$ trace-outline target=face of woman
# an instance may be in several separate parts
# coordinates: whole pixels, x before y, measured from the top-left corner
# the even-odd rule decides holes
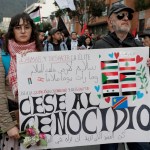
[[[13,30],[14,34],[15,40],[18,44],[23,44],[21,45],[28,44],[31,36],[32,31],[32,27],[31,27],[30,23],[29,23],[25,21],[22,20],[24,19],[20,19],[19,25],[15,26]]]
[[[90,43],[90,38],[87,38],[85,41],[88,46]]]

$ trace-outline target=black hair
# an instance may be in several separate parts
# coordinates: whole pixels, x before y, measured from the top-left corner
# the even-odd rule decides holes
[[[38,38],[38,33],[35,25],[33,21],[28,14],[23,12],[24,13],[17,14],[16,16],[12,17],[12,18],[9,25],[8,32],[6,33],[6,37],[5,41],[4,50],[8,53],[9,53],[8,48],[8,41],[11,39],[15,39],[14,32],[13,30],[15,26],[18,26],[20,22],[20,19],[23,19],[23,22],[26,22],[30,24],[32,28],[32,31],[31,36],[29,41],[30,43],[34,41],[35,41],[37,51],[41,51],[41,46],[40,42]]]
[[[39,29],[38,32],[45,32],[43,30]]]
[[[92,46],[92,42],[90,37],[86,36],[88,37],[85,38],[84,45],[87,46],[86,43],[86,39],[88,39],[89,37],[90,41],[89,46]]]
[[[72,34],[71,35],[74,33],[77,35],[78,34],[74,31],[70,33]]]

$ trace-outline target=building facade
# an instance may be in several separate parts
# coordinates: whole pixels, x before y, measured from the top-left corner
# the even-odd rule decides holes
[[[140,0],[109,0],[105,0],[106,7],[106,11],[104,13],[103,11],[103,16],[99,17],[97,17],[90,22],[88,23],[88,27],[91,33],[94,33],[98,35],[103,35],[107,34],[109,29],[108,28],[107,21],[107,17],[108,11],[112,4],[115,3],[121,3],[126,5],[134,9],[135,11],[133,19],[131,23],[132,25],[131,29],[131,33],[136,31],[137,32],[142,32],[144,29],[149,28],[150,28],[150,1],[148,0],[144,0],[146,6],[147,4],[149,8],[141,8],[142,10],[143,11],[137,10],[136,9],[137,2]],[[76,32],[80,33],[81,29],[80,25],[79,25],[77,20],[75,19],[74,23],[75,29]],[[140,9],[140,6],[139,7]]]
[[[1,31],[5,31],[5,33],[8,29],[11,19],[10,17],[3,17],[3,20],[0,24],[0,29]]]

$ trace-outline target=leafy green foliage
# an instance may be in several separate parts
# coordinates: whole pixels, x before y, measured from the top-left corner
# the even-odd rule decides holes
[[[135,0],[135,9],[136,11],[140,11],[150,8],[150,1],[146,0],[148,1],[144,0]]]
[[[43,30],[44,32],[49,31],[52,27],[50,23],[51,22],[44,21],[40,24],[36,24],[37,29],[39,30]]]
[[[133,102],[136,98],[136,95],[133,95]]]
[[[137,71],[136,76],[140,79],[141,85],[140,89],[144,89],[146,92],[147,94],[148,92],[148,90],[147,90],[149,83],[148,79],[146,75],[146,73],[145,66],[141,65],[139,69]]]
[[[105,0],[101,0],[103,1],[96,1],[98,2],[92,1],[90,1],[89,7],[90,5],[89,10],[89,12],[92,16],[97,17],[98,17],[102,16],[102,12],[105,11],[106,5],[105,4]]]
[[[40,145],[43,146],[47,146],[47,141],[44,139],[40,139]]]
[[[55,15],[56,17],[64,15],[66,13],[68,13],[68,15],[70,18],[71,20],[73,17],[77,17],[79,22],[82,28],[85,21],[87,23],[91,21],[89,20],[96,18],[94,17],[98,17],[102,16],[102,12],[104,12],[106,8],[105,1],[106,0],[86,0],[86,6],[85,4],[85,0],[74,0],[76,8],[76,11],[73,11],[68,8],[66,9],[60,10],[59,8]],[[56,2],[54,3],[57,7],[58,6]]]

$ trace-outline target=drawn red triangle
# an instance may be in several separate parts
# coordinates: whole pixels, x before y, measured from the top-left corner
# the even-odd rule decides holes
[[[124,80],[126,77],[126,75],[122,74],[120,74],[120,81]]]
[[[101,69],[104,69],[106,65],[104,64],[106,63],[101,62]]]

